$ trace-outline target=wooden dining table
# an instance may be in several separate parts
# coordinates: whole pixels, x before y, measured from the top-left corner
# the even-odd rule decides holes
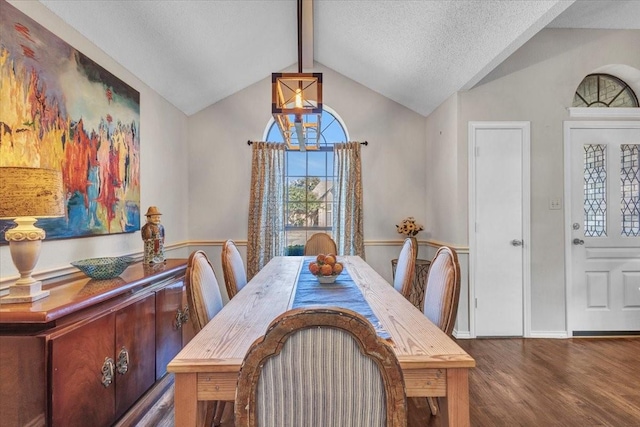
[[[304,257],[274,257],[182,350],[168,365],[168,371],[175,374],[175,426],[196,426],[198,401],[214,400],[234,401],[237,378],[244,357],[251,344],[265,333],[271,321],[291,308],[299,275],[304,264]],[[474,359],[430,321],[359,256],[337,257],[344,266],[383,328],[391,337],[387,339],[401,364],[407,397],[442,397],[440,409],[445,426],[469,426],[469,400],[468,371],[476,365]]]

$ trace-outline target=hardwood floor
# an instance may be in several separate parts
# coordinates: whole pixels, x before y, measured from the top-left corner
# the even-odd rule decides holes
[[[640,427],[640,338],[590,339],[493,339],[459,340],[458,344],[476,359],[477,367],[470,372],[470,416],[472,426],[582,427],[587,426]],[[173,386],[159,403],[138,423],[137,427],[156,426],[169,427],[173,425]],[[440,427],[440,416],[431,417],[425,399],[409,399],[409,427]],[[223,417],[223,427],[234,427],[232,405],[228,404]]]
[[[631,426],[640,426],[640,338],[627,338],[623,339],[514,339],[492,340],[462,340],[458,343],[476,359],[477,367],[470,375],[471,424],[478,426],[610,426],[614,427]]]

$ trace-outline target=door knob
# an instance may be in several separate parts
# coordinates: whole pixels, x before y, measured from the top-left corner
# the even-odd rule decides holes
[[[572,243],[575,245],[584,245],[584,240],[578,238],[574,238],[576,239],[573,239]]]
[[[515,239],[511,241],[512,246],[516,246],[516,247],[524,245],[522,240]]]

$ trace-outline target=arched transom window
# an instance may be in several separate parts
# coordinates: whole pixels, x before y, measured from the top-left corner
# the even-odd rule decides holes
[[[578,87],[575,93],[573,103],[573,107],[593,107],[597,108],[618,107],[639,107],[637,96],[629,86],[622,80],[614,76],[607,74],[590,74],[584,78]]]

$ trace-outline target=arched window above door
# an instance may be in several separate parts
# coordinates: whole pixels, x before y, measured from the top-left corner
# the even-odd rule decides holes
[[[637,97],[633,90],[622,80],[610,74],[598,73],[587,75],[582,81],[575,92],[572,107],[604,108],[612,107],[623,108],[634,108],[639,106]]]

